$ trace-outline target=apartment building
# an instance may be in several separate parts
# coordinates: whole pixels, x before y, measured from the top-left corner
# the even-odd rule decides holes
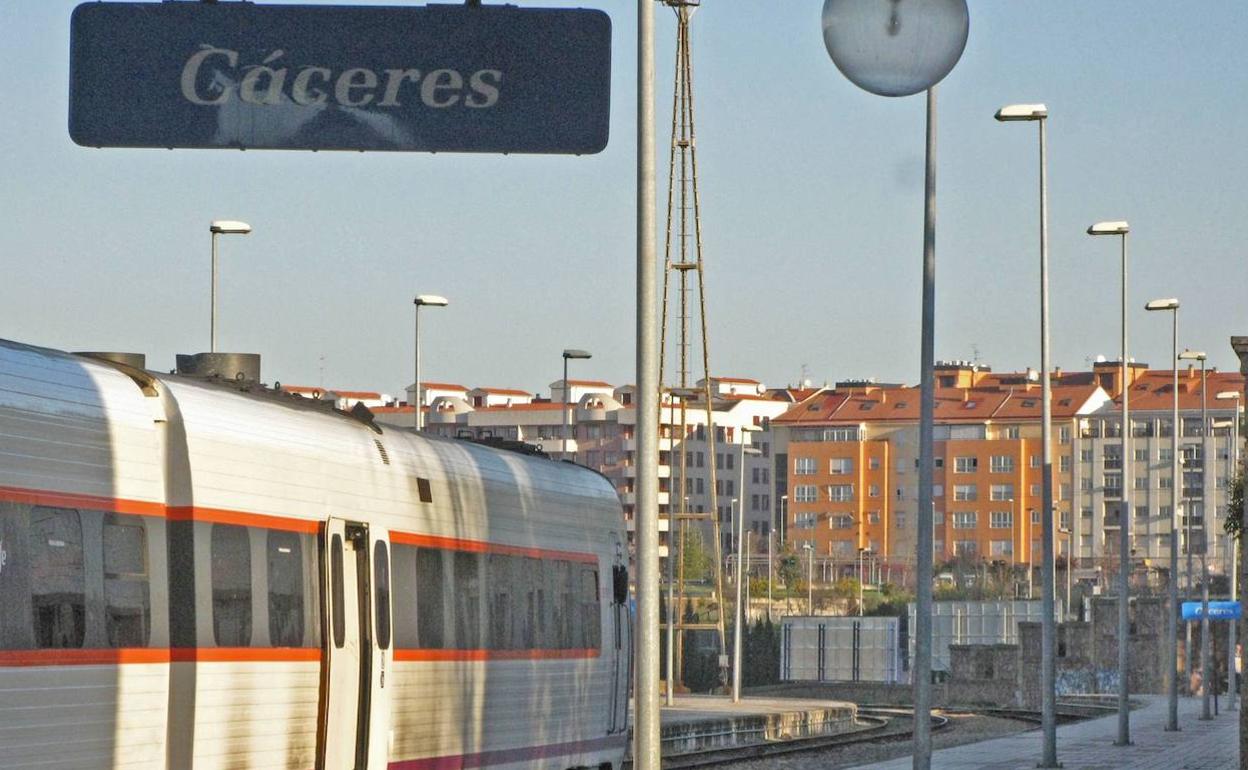
[[[703,396],[663,397],[659,441],[659,513],[664,517],[679,511],[682,502],[689,513],[715,510],[720,522],[724,549],[734,550],[730,524],[737,499],[743,503],[746,529],[756,534],[760,543],[772,529],[776,504],[770,421],[793,405],[795,394],[787,389],[767,389],[760,381],[746,378],[712,378],[710,422]],[[551,400],[539,399],[523,391],[497,388],[456,389],[443,385],[439,394],[432,383],[422,383],[421,393],[434,396],[427,401],[426,432],[449,437],[512,440],[532,444],[554,457],[568,459],[600,471],[617,487],[631,529],[636,491],[636,388],[632,385],[615,386],[600,380],[571,380],[550,382]],[[413,419],[410,408],[386,410],[377,419],[407,426]],[[568,403],[566,436],[563,401],[566,388]],[[696,390],[705,392],[705,383],[699,380]]]
[[[785,540],[796,548],[812,547],[820,555],[842,559],[856,558],[861,550],[886,563],[912,563],[917,529],[919,388],[849,381],[808,400],[775,420],[779,450],[787,465],[788,484]],[[963,556],[1028,563],[1038,556],[1043,473],[1040,384],[1033,373],[994,374],[985,367],[956,363],[938,365],[935,407],[933,490],[935,559]],[[1056,448],[1053,464],[1055,509],[1068,514],[1070,501],[1060,495],[1062,479],[1070,477],[1070,442],[1076,417],[1093,412],[1110,398],[1090,377],[1057,377],[1052,389]]]
[[[818,555],[838,561],[857,559],[860,551],[886,563],[913,563],[918,474],[918,388],[847,381],[808,400],[773,421],[778,462],[784,469],[784,540],[799,550],[810,545]],[[1135,509],[1133,551],[1138,567],[1156,566],[1169,552],[1171,466],[1169,441],[1174,373],[1133,363],[1128,370],[1134,443],[1129,462],[1123,463],[1121,433],[1121,368],[1117,362],[1098,362],[1091,372],[1052,373],[1053,489],[1058,555],[1072,554],[1087,577],[1116,560],[1123,483],[1132,483]],[[995,374],[983,367],[957,362],[938,364],[934,437],[934,557],[940,562],[957,556],[1032,565],[1040,560],[1043,471],[1040,384],[1034,372]],[[1192,515],[1194,550],[1203,547],[1207,511],[1214,570],[1224,570],[1225,550],[1219,539],[1233,470],[1233,428],[1238,402],[1214,399],[1217,392],[1243,392],[1241,375],[1213,372],[1208,375],[1210,434],[1202,438],[1199,371],[1180,372],[1181,454],[1188,459],[1182,482],[1182,513]],[[1078,527],[1072,527],[1072,512],[1078,512]]]

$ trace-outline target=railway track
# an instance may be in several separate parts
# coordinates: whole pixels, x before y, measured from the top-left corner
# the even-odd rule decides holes
[[[777,755],[818,750],[864,743],[908,740],[912,733],[913,709],[881,707],[859,707],[858,722],[872,724],[868,728],[844,734],[761,743],[735,747],[719,748],[664,757],[662,763],[665,769],[705,767],[724,763],[764,758]],[[949,719],[941,715],[932,715],[932,730],[944,729],[949,723]],[[624,768],[631,768],[631,760],[625,762]]]

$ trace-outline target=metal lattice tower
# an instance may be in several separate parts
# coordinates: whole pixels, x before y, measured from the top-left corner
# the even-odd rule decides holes
[[[676,633],[673,671],[669,672],[669,681],[681,681],[684,631],[716,630],[721,654],[726,654],[723,565],[716,484],[716,433],[713,421],[712,381],[710,373],[694,118],[693,86],[689,23],[701,0],[662,0],[676,13],[677,30],[666,226],[660,360],[660,384],[664,391],[660,400],[661,443],[666,440],[675,478],[669,486],[668,523],[668,595],[675,593],[675,601],[668,604],[664,628],[671,623]],[[687,442],[691,435],[687,409],[690,402],[703,401],[705,412],[710,504],[706,510],[690,511],[686,492],[689,476]],[[685,593],[685,545],[690,522],[710,529],[715,591],[708,601],[696,602]],[[696,275],[697,313],[700,329],[703,387],[700,392],[690,389],[691,274]],[[668,328],[673,290],[676,294],[677,318],[675,383],[667,384]],[[703,614],[713,612],[714,620],[699,619],[699,608]],[[694,620],[684,620],[688,609],[694,612]],[[670,560],[677,559],[674,571]]]

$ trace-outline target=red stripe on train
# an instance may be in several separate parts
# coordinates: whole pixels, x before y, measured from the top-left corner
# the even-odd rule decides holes
[[[32,650],[0,650],[0,667],[33,667],[139,664],[166,664],[170,662],[321,662],[321,651],[317,648],[138,648],[70,649],[59,648]]]

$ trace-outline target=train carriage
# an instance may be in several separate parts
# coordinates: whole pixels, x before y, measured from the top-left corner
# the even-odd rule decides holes
[[[611,484],[591,471],[565,463],[384,427],[248,383],[155,374],[121,364],[0,341],[0,768],[341,768],[415,770],[468,767],[618,768],[626,743],[630,648],[622,513]]]

